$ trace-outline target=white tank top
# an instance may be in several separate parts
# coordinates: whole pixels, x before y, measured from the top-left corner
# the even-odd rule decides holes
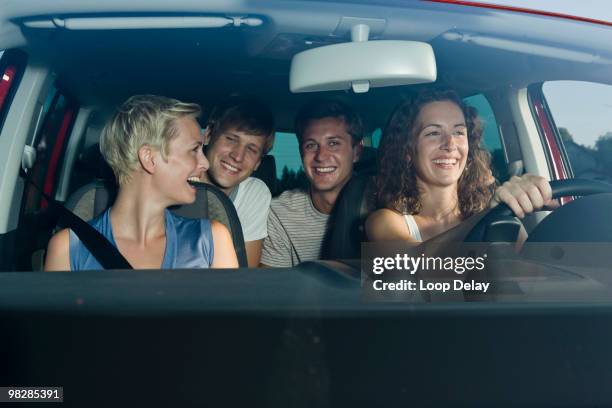
[[[416,241],[421,242],[423,241],[421,236],[420,231],[416,222],[413,215],[407,214],[408,215],[404,215],[405,221],[408,229],[411,235]]]

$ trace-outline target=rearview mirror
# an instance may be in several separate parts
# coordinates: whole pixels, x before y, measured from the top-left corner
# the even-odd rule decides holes
[[[436,63],[432,47],[424,42],[380,40],[382,41],[364,41],[343,43],[320,47],[301,52],[295,55],[292,60],[290,74],[290,89],[293,93],[353,89],[356,93],[367,92],[370,87],[394,86],[434,82],[437,75]]]

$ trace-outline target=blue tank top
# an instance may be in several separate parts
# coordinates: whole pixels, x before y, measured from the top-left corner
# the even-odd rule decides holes
[[[175,215],[170,210],[165,210],[166,247],[161,269],[200,268],[208,268],[212,263],[214,255],[214,248],[210,221],[206,219],[190,219]],[[85,270],[99,270],[104,269],[71,229],[69,233],[70,247],[70,266],[72,271]],[[110,208],[99,216],[88,222],[116,247],[116,243],[113,236],[110,218]]]

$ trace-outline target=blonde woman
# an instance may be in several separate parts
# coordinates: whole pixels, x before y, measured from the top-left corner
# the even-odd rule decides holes
[[[194,203],[197,191],[188,181],[199,179],[209,166],[208,162],[202,151],[203,137],[196,119],[201,112],[198,105],[153,95],[138,95],[130,98],[121,106],[103,130],[100,142],[101,153],[113,170],[119,186],[117,197],[112,207],[89,223],[109,240],[135,269],[212,268],[234,267],[238,265],[231,237],[226,227],[216,221],[187,219],[173,214],[167,208],[172,205]],[[71,230],[65,228],[53,236],[48,246],[45,267],[46,271],[104,269]]]

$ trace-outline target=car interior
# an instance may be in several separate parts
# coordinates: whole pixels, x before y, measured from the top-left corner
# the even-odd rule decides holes
[[[418,306],[393,302],[375,305],[361,301],[360,258],[364,219],[375,207],[372,191],[380,133],[395,105],[432,83],[454,88],[485,120],[484,146],[491,152],[493,171],[499,183],[527,171],[557,181],[575,176],[563,142],[541,89],[546,81],[573,80],[612,85],[612,32],[609,24],[564,16],[447,1],[335,0],[194,1],[129,0],[94,3],[68,0],[43,5],[37,1],[7,2],[0,11],[0,112],[0,271],[1,327],[6,334],[0,358],[9,363],[0,375],[0,385],[18,378],[25,383],[59,381],[77,402],[97,406],[147,401],[152,404],[227,405],[249,401],[266,406],[405,405],[416,401],[434,405],[574,405],[610,403],[608,335],[612,335],[608,303],[577,311],[561,301],[540,305],[434,305],[419,315]],[[230,229],[241,267],[222,276],[211,271],[126,276],[118,272],[51,277],[21,272],[42,270],[45,249],[52,234],[68,222],[49,197],[87,222],[112,204],[116,190],[113,175],[97,149],[101,130],[117,106],[134,94],[158,94],[202,105],[202,125],[216,102],[233,93],[255,95],[270,106],[276,119],[277,146],[294,137],[293,120],[300,106],[314,98],[329,97],[346,101],[362,115],[366,130],[363,154],[334,209],[333,227],[323,249],[324,259],[280,271],[248,269],[241,228],[231,201],[214,186],[200,185],[196,204],[172,209],[186,217],[219,219]],[[610,184],[595,181],[565,180],[553,185],[555,197],[566,197],[561,210],[534,213],[521,222],[534,241],[612,242]],[[527,282],[535,292],[521,291],[521,277],[507,283],[520,296],[560,299],[570,293],[583,302],[609,293],[589,278],[556,270]],[[476,242],[512,242],[521,224],[501,207],[445,237]],[[287,163],[277,150],[270,151],[255,174],[278,196],[284,188],[279,175]],[[143,396],[144,391],[165,386],[186,390],[179,396],[164,392]],[[100,379],[118,382],[115,396],[101,393]],[[386,58],[411,67],[410,73],[392,74]],[[155,367],[162,375],[143,374],[144,367]],[[568,327],[563,342],[553,336]],[[427,358],[420,350],[438,350]],[[92,403],[86,392],[99,392]],[[443,382],[448,392],[437,392]]]
[[[408,55],[408,60],[422,62],[426,58],[412,49],[401,52],[378,50],[388,40],[395,51],[400,44],[429,44],[433,50],[433,70],[438,72],[436,82],[451,87],[467,98],[479,96],[492,112],[494,122],[484,141],[493,140],[492,152],[497,177],[501,179],[526,171],[558,178],[549,171],[554,166],[545,149],[533,129],[520,129],[533,123],[521,124],[520,98],[528,85],[551,79],[580,75],[581,80],[605,81],[605,57],[583,51],[572,53],[547,45],[560,31],[548,19],[537,23],[552,25],[547,35],[540,31],[532,34],[541,44],[537,45],[512,37],[510,21],[492,28],[481,24],[478,34],[455,28],[455,18],[473,21],[491,10],[471,8],[469,14],[447,5],[416,3],[408,7],[386,7],[366,19],[345,14],[341,5],[321,4],[320,18],[313,14],[306,27],[291,29],[289,21],[299,18],[304,9],[294,4],[267,9],[265,16],[252,10],[244,20],[232,20],[232,12],[224,11],[230,23],[218,28],[211,23],[217,16],[214,7],[203,17],[187,10],[179,17],[135,12],[127,16],[101,16],[84,14],[15,16],[11,19],[26,46],[17,58],[27,59],[28,68],[36,67],[41,78],[30,126],[20,129],[28,132],[31,167],[23,166],[29,180],[45,186],[58,201],[77,206],[76,197],[95,198],[89,205],[97,209],[84,217],[89,220],[113,201],[100,196],[101,186],[112,184],[112,176],[99,156],[97,142],[102,126],[117,105],[131,95],[139,93],[161,94],[201,104],[206,114],[220,98],[236,92],[261,96],[273,108],[279,132],[292,132],[294,114],[304,102],[321,95],[343,99],[355,107],[364,118],[366,125],[365,154],[355,170],[356,175],[375,172],[376,152],[372,136],[377,129],[382,129],[391,111],[401,100],[417,90],[419,81],[379,80],[385,76],[377,62],[383,55]],[[29,248],[14,261],[23,270],[40,270],[42,257],[54,223],[45,211],[44,199],[20,176],[17,183],[25,193],[12,195],[12,208],[20,208],[19,217],[8,221],[28,231],[27,245],[17,241],[17,248]],[[265,181],[271,191],[278,195],[275,156],[268,155],[255,175]],[[331,77],[368,76],[369,92],[354,92],[355,80],[334,88],[322,72]],[[302,61],[291,61],[294,56],[325,50],[331,46],[331,53],[311,58],[312,67],[327,63],[328,69],[318,72]],[[346,61],[352,57],[348,51],[334,51],[333,46],[372,45],[369,50],[356,50],[354,58],[369,55],[361,61]],[[430,26],[417,30],[402,28],[400,21],[431,21]],[[355,258],[358,252],[345,253],[329,250],[330,259]],[[368,5],[351,5],[354,15],[367,15]],[[575,27],[595,38],[599,26]],[[368,28],[363,39],[355,39],[355,26]],[[525,223],[530,231],[542,217],[537,214]],[[535,18],[531,16],[507,14],[505,20]],[[292,76],[300,76],[306,85],[290,84]],[[339,234],[353,228],[362,229],[362,222],[352,223]],[[61,139],[63,146],[53,149],[62,130],[67,131]],[[372,207],[363,206],[359,219],[363,220]],[[83,195],[88,184],[99,195]],[[30,226],[38,227],[37,238],[32,241]],[[579,46],[567,38],[564,47]],[[299,72],[296,66],[303,66],[307,75]],[[360,241],[353,239],[351,246],[358,247]],[[375,61],[370,68],[365,61]],[[44,169],[51,164],[58,168]]]

